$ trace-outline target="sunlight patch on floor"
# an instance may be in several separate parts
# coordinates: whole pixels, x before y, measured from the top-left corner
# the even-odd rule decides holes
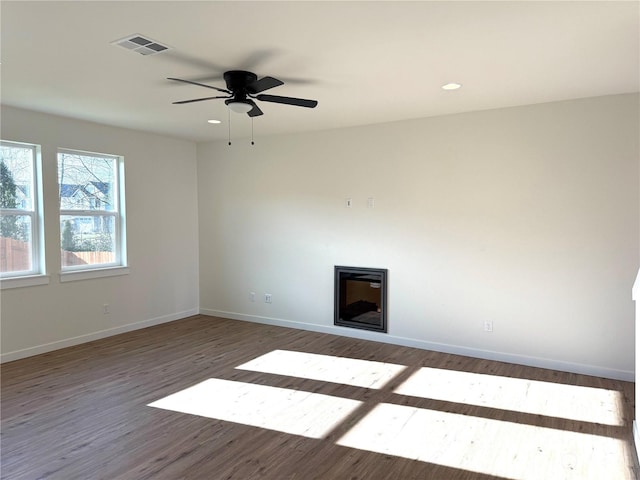
[[[148,406],[248,425],[311,438],[323,438],[360,405],[360,401],[301,391],[219,379],[208,379],[198,384],[154,402]]]
[[[424,367],[416,372],[393,392],[399,394],[520,412],[616,426],[624,425],[622,414],[622,400],[620,391],[491,375]]]
[[[613,438],[521,424],[399,405],[383,403],[377,406],[337,442],[338,445],[432,463],[445,466],[518,480],[560,479],[571,480],[633,479],[626,469],[624,442]]]
[[[237,367],[239,369],[317,380],[373,389],[380,389],[391,379],[407,367],[406,366],[373,361],[302,352],[282,350],[275,350]]]
[[[335,443],[341,446],[431,463],[469,472],[476,472],[512,480],[557,479],[571,480],[634,479],[628,464],[628,443],[618,438],[501,420],[382,402],[360,413],[365,416]],[[617,426],[624,425],[621,392],[605,389],[424,367],[415,372],[392,393],[399,402],[403,395],[489,408],[498,413],[508,411]],[[149,404],[149,406],[318,439],[324,438],[363,405],[362,401],[291,389],[213,378]],[[380,390],[407,367],[379,362],[283,350],[275,350],[235,368],[244,370],[275,374]]]

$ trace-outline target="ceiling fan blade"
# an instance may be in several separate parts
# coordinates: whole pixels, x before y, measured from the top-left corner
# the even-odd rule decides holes
[[[180,101],[174,102],[171,103],[173,104],[184,104],[203,101],[214,99],[230,98],[232,97],[226,96],[215,96],[213,97],[207,97],[189,100]]]
[[[256,94],[261,92],[284,84],[282,81],[272,77],[267,76],[255,81],[247,86],[247,91],[252,94]]]
[[[194,85],[212,89],[225,93],[231,93],[231,92],[227,90],[200,83],[188,80],[181,79],[168,77],[167,79],[169,80],[181,82]]]
[[[316,107],[318,103],[316,100],[312,100],[279,96],[270,95],[266,94],[261,94],[256,96],[258,100],[276,103],[286,104],[291,105],[312,108]]]
[[[254,117],[258,116],[263,115],[263,113],[256,103],[251,100],[247,99],[247,102],[253,105],[253,109],[246,114],[250,117]]]

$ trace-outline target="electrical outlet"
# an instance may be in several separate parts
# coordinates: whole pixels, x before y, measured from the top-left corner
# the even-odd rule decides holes
[[[272,294],[266,293],[265,292],[264,298],[264,302],[267,303],[271,304],[272,302]]]
[[[110,308],[109,304],[104,304],[103,307],[103,314],[108,315],[106,314],[110,314]]]
[[[484,331],[487,332],[493,332],[493,322],[491,321],[484,321]]]

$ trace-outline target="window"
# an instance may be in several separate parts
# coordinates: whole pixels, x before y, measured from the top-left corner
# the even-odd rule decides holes
[[[0,275],[3,279],[17,279],[44,275],[45,271],[44,265],[43,240],[40,236],[43,231],[41,193],[41,171],[39,147],[33,145],[2,141],[0,147],[0,245],[1,249],[0,268]],[[3,287],[22,286],[29,283],[19,283],[3,282]]]
[[[62,273],[67,273],[126,266],[123,164],[122,157],[92,153],[66,150],[58,150],[58,176],[60,211],[61,259]]]

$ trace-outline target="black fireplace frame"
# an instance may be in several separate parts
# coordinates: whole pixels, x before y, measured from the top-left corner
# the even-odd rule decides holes
[[[341,266],[334,266],[334,325],[387,333],[387,269]],[[380,313],[379,320],[375,323],[366,323],[357,321],[350,318],[342,318],[348,315],[343,315],[347,306],[346,301],[346,280],[351,280],[380,283],[380,288],[379,305]]]

